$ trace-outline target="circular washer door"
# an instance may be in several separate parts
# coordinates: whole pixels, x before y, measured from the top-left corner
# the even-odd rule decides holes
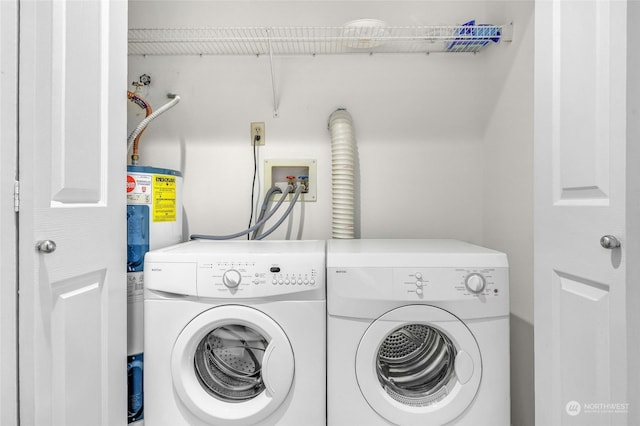
[[[356,376],[360,390],[368,403],[381,417],[395,424],[410,425],[438,425],[445,424],[455,419],[472,403],[478,390],[482,373],[480,350],[471,332],[463,322],[447,311],[429,305],[411,305],[395,309],[384,314],[370,325],[361,339],[356,356]]]
[[[219,424],[255,424],[268,417],[284,402],[291,389],[294,373],[294,356],[290,342],[281,327],[269,316],[251,307],[236,305],[225,305],[207,310],[190,321],[177,338],[171,356],[171,370],[173,385],[179,398],[189,411],[205,422]]]

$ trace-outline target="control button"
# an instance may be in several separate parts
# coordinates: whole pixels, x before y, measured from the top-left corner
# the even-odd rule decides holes
[[[314,285],[315,284],[315,280],[313,279],[311,279],[310,282],[311,285]]]
[[[278,282],[278,284],[282,285],[284,282],[281,278]]]
[[[423,292],[422,288],[417,288],[416,290],[416,294],[420,296],[422,296]]]
[[[288,279],[285,280],[285,285],[289,285],[290,284],[290,280]]]
[[[465,279],[465,285],[469,291],[476,294],[480,293],[485,289],[486,283],[485,278],[481,274],[477,273],[473,273],[468,275]]]
[[[273,279],[272,282],[273,285],[276,285],[277,284],[277,280]]]
[[[240,272],[234,269],[231,269],[224,272],[222,280],[224,285],[228,288],[237,288],[240,283],[242,279],[242,276]]]
[[[297,285],[302,285],[303,284],[303,280],[302,279],[298,279],[297,283],[299,284]]]
[[[307,279],[305,279],[304,282],[305,285],[308,285],[309,284],[309,280]]]
[[[423,286],[423,282],[421,281],[416,281],[416,285],[419,289],[420,288]]]
[[[422,274],[418,272],[418,273],[415,274],[416,279],[418,280],[422,280],[423,276]]]

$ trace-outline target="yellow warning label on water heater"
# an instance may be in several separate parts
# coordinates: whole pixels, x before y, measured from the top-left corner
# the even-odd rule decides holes
[[[175,176],[163,175],[153,175],[153,189],[152,220],[155,222],[171,222],[176,221],[177,214],[176,197],[177,188]]]

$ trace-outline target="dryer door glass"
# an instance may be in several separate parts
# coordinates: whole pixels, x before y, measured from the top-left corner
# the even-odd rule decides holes
[[[209,394],[223,401],[230,402],[237,402],[249,400],[260,394],[265,388],[262,373],[263,358],[268,344],[267,339],[254,329],[243,325],[223,325],[210,332],[201,340],[196,349],[194,359],[194,366],[196,374],[200,383]]]
[[[406,405],[421,407],[429,405],[445,397],[456,383],[455,365],[456,349],[451,340],[444,332],[428,325],[427,324],[406,324],[388,334],[380,346],[377,357],[377,373],[378,379],[389,396],[397,401]]]

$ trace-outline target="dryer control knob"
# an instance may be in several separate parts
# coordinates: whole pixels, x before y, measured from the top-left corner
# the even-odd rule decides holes
[[[240,272],[234,269],[231,269],[224,272],[222,279],[225,286],[229,288],[237,288],[240,283],[242,279],[242,276]]]
[[[473,273],[468,275],[465,279],[465,285],[469,291],[476,294],[481,292],[486,288],[486,283],[485,279],[481,274],[477,273]]]

